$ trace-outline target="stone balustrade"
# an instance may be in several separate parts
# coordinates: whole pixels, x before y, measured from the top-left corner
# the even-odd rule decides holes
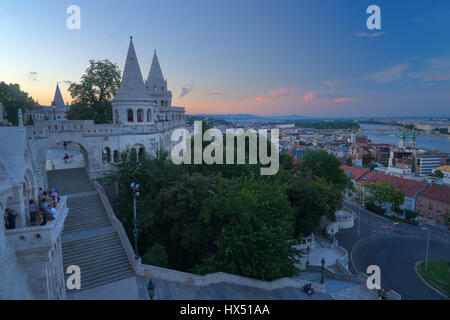
[[[43,226],[36,226],[13,229],[5,230],[6,244],[8,247],[14,250],[23,250],[46,246],[50,247],[54,245],[62,232],[65,219],[67,217],[68,211],[66,204],[67,197],[63,196],[58,203],[56,208],[57,214],[57,219],[47,222],[47,224]]]

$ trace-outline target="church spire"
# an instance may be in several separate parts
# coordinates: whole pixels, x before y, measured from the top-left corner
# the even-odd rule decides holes
[[[65,104],[63,100],[61,92],[59,86],[58,82],[56,88],[54,98],[51,105],[54,106],[55,106],[56,109],[64,109]]]
[[[115,101],[124,100],[140,100],[140,101],[148,99],[148,95],[144,85],[143,79],[134,47],[132,39],[132,36],[130,36],[130,42],[123,73],[120,88],[113,100]]]
[[[164,79],[159,62],[157,57],[156,50],[154,50],[154,54],[150,70],[148,75],[147,82],[151,83],[160,82],[164,81]]]

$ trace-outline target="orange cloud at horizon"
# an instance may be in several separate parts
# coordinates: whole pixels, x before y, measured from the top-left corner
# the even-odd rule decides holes
[[[334,98],[333,101],[337,103],[351,102],[355,102],[359,100],[355,98],[346,97],[342,97],[340,98]]]

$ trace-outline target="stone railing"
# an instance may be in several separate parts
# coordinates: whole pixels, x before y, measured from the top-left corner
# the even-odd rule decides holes
[[[57,239],[61,234],[63,229],[64,223],[68,213],[68,209],[66,205],[67,196],[62,196],[56,207],[57,217],[55,220],[49,221],[43,226],[37,226],[6,230],[5,229],[6,242],[7,246],[15,250],[22,250],[45,246],[52,246],[56,243]]]
[[[135,253],[128,238],[121,222],[116,217],[102,185],[97,181],[93,180],[93,184],[95,189],[99,195],[101,199],[104,206],[105,210],[112,225],[119,237],[123,247],[127,255],[128,259],[137,275],[140,271],[141,259],[135,259]]]
[[[206,286],[211,284],[224,283],[228,283],[256,288],[266,290],[280,289],[289,287],[296,288],[302,288],[307,283],[311,283],[316,292],[325,293],[325,287],[323,284],[291,278],[282,278],[271,281],[264,281],[236,275],[221,272],[213,273],[202,276],[174,270],[147,265],[142,265],[140,276],[148,278],[153,278],[197,286]]]

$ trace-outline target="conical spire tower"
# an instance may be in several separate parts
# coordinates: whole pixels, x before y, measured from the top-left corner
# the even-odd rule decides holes
[[[140,68],[132,40],[132,37],[130,37],[130,42],[126,59],[121,83],[120,88],[113,101],[144,101],[148,100],[148,93],[146,92]]]
[[[163,107],[171,106],[171,102],[172,94],[167,88],[167,82],[164,78],[158,59],[155,49],[151,66],[145,85],[147,89],[150,96],[154,102],[156,106]]]

